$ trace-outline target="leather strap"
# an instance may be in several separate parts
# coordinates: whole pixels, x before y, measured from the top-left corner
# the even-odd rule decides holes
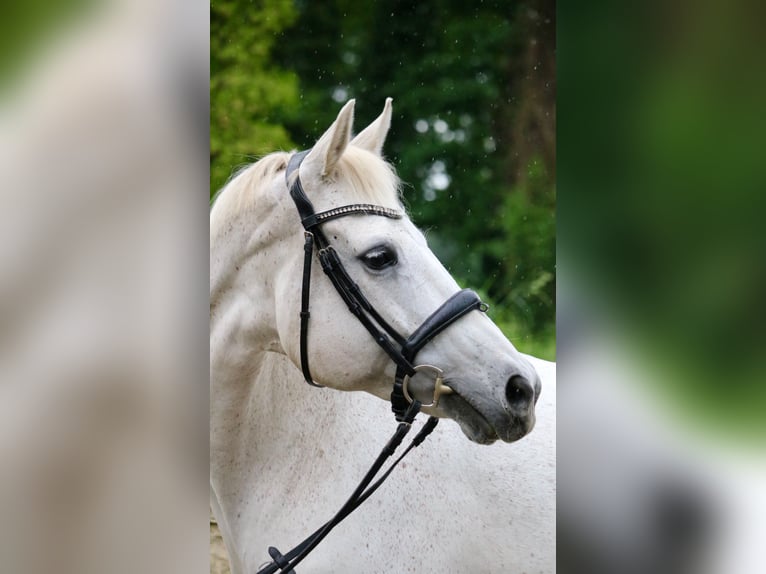
[[[280,570],[289,574],[294,574],[294,569],[330,532],[338,524],[369,498],[385,481],[393,470],[412,449],[420,445],[434,429],[438,423],[438,418],[430,417],[404,451],[374,483],[370,484],[379,473],[386,460],[394,454],[404,438],[411,429],[411,425],[420,408],[418,401],[414,401],[410,406],[403,421],[399,425],[370,468],[347,501],[333,517],[284,556],[274,547],[269,547],[268,551],[273,561],[259,570],[257,574],[275,574]]]
[[[419,350],[437,335],[456,321],[471,311],[476,310],[486,311],[487,307],[475,292],[469,289],[463,289],[452,296],[424,321],[410,336],[402,347],[402,354],[407,360],[412,361]]]
[[[295,181],[291,184],[290,179],[295,172],[297,172],[302,162],[311,150],[305,150],[293,154],[288,162],[285,175],[288,188],[291,196],[302,220],[315,213],[313,205],[304,191],[298,174],[296,174]]]
[[[310,385],[316,387],[323,388],[323,386],[314,382],[309,369],[308,350],[308,325],[310,317],[310,284],[313,253],[314,238],[313,234],[305,231],[304,256],[304,261],[302,283],[301,308],[300,315],[301,322],[300,329],[300,356],[301,366],[305,381]]]
[[[348,215],[374,215],[381,216],[393,219],[402,219],[403,213],[397,210],[371,204],[351,204],[348,205],[324,211],[316,214],[312,214],[302,219],[302,224],[305,229],[310,229],[318,225],[337,218]]]
[[[269,555],[272,557],[273,561],[279,568],[281,570],[286,574],[295,574],[295,570],[290,567],[289,559],[281,554],[276,547],[269,547],[268,550]]]
[[[347,304],[349,309],[368,329],[379,344],[383,344],[383,340],[378,340],[383,334],[368,319],[364,314],[369,314],[380,327],[401,346],[405,343],[405,339],[382,317],[363,294],[358,286],[347,273],[335,250],[331,246],[320,250],[319,256],[323,269],[333,283],[336,289]],[[393,354],[387,349],[388,354],[398,363],[402,362],[402,356],[398,349]]]

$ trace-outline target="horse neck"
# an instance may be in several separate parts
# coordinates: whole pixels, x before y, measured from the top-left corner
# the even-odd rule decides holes
[[[366,465],[374,458],[373,448],[381,441],[365,441],[369,417],[348,414],[358,393],[344,393],[329,389],[315,389],[304,382],[299,371],[284,354],[267,352],[260,354],[249,379],[222,381],[211,391],[211,456],[210,460],[212,505],[230,552],[237,562],[242,561],[232,572],[245,572],[263,561],[262,551],[271,540],[260,540],[272,525],[281,525],[286,503],[291,513],[294,505],[309,508],[319,516],[330,516],[343,500],[326,499],[327,480],[330,476],[338,488],[337,496],[345,496],[354,489],[344,471],[351,465],[351,478],[356,481],[364,470],[348,463],[348,440],[363,442],[351,448],[354,454],[362,454]],[[363,406],[372,403],[385,413],[385,405],[378,405],[378,399],[361,396]],[[247,558],[254,551],[260,558]],[[295,491],[296,484],[302,485],[300,491]],[[346,437],[345,441],[338,441],[338,437]]]
[[[296,474],[306,471],[300,465],[318,466],[319,462],[302,455],[304,445],[320,445],[327,450],[327,462],[343,457],[329,451],[335,449],[344,454],[345,444],[338,444],[337,437],[360,437],[378,431],[370,428],[373,420],[382,419],[386,430],[395,424],[385,403],[364,393],[347,393],[329,389],[316,389],[305,383],[299,369],[283,353],[263,352],[254,357],[248,372],[229,371],[228,379],[218,374],[211,384],[211,475],[230,482],[231,488],[251,492],[255,484],[268,478],[268,469],[291,467]],[[376,442],[370,446],[369,459],[373,458]]]
[[[264,351],[280,350],[276,329],[274,279],[278,271],[277,266],[289,256],[290,242],[285,240],[289,230],[296,226],[294,208],[290,212],[284,198],[267,191],[262,191],[247,202],[241,201],[242,190],[233,189],[231,196],[221,196],[211,212],[210,269],[210,296],[211,372],[216,375],[234,370],[252,370],[258,354]]]
[[[322,443],[321,435],[333,436],[340,426],[350,424],[337,414],[342,411],[343,393],[314,389],[303,382],[299,369],[285,356],[276,328],[277,301],[275,283],[279,283],[279,273],[290,261],[303,256],[302,239],[294,206],[286,195],[276,197],[276,188],[271,195],[228,218],[221,217],[225,209],[211,217],[210,354],[210,413],[211,483],[221,527],[235,540],[247,515],[234,510],[248,494],[268,483],[265,474],[273,461],[279,461],[274,466],[284,466],[285,454],[294,452],[297,445]],[[292,466],[306,463],[306,456],[290,457]]]
[[[262,195],[244,205],[237,206],[239,189],[233,189],[231,195],[221,196],[211,212],[210,275],[210,328],[211,440],[220,443],[212,445],[214,454],[229,452],[228,446],[241,420],[243,405],[247,404],[253,382],[262,368],[263,359],[270,351],[283,352],[276,329],[274,281],[277,269],[266,267],[279,265],[287,255],[280,250],[290,247],[278,230],[288,229],[288,207],[282,201],[270,201],[267,195]]]

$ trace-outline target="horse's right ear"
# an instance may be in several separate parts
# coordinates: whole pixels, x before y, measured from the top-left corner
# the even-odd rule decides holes
[[[392,106],[392,98],[388,97],[385,102],[384,109],[380,116],[361,132],[355,136],[351,143],[356,146],[372,152],[379,156],[382,156],[382,151],[386,136],[389,130],[391,124]]]
[[[320,138],[306,157],[302,165],[302,171],[324,177],[330,173],[339,160],[350,141],[355,101],[351,98],[340,111],[335,121]]]

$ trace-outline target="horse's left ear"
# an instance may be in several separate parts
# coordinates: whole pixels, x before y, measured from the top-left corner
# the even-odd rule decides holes
[[[353,138],[351,142],[352,145],[362,148],[381,156],[385,139],[391,125],[392,105],[392,98],[388,97],[385,102],[384,109],[380,116],[367,127]]]

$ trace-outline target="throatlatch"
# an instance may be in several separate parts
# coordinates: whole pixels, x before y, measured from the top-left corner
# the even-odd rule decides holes
[[[263,567],[257,574],[273,574],[280,571],[287,574],[295,574],[294,569],[324,538],[336,526],[376,491],[399,463],[412,449],[421,444],[437,425],[438,418],[431,416],[405,450],[371,486],[373,480],[387,460],[393,455],[410,429],[423,404],[409,394],[408,381],[418,372],[430,372],[435,375],[433,401],[426,406],[437,406],[441,396],[454,391],[443,383],[441,368],[431,365],[413,365],[416,354],[438,334],[472,310],[486,311],[487,307],[473,290],[464,289],[452,296],[433,313],[407,339],[398,333],[377,311],[348,274],[336,252],[322,231],[321,225],[330,220],[349,215],[374,215],[398,220],[405,215],[397,210],[370,204],[352,204],[317,213],[302,186],[298,170],[310,149],[292,155],[286,170],[286,181],[305,231],[304,256],[300,318],[300,358],[303,375],[309,385],[320,387],[311,376],[308,355],[308,331],[310,316],[310,285],[313,254],[315,247],[322,268],[347,306],[397,366],[391,398],[392,409],[399,424],[395,432],[356,489],[334,517],[285,555],[274,547],[267,549],[273,561]],[[291,185],[290,180],[295,172],[295,178]]]

